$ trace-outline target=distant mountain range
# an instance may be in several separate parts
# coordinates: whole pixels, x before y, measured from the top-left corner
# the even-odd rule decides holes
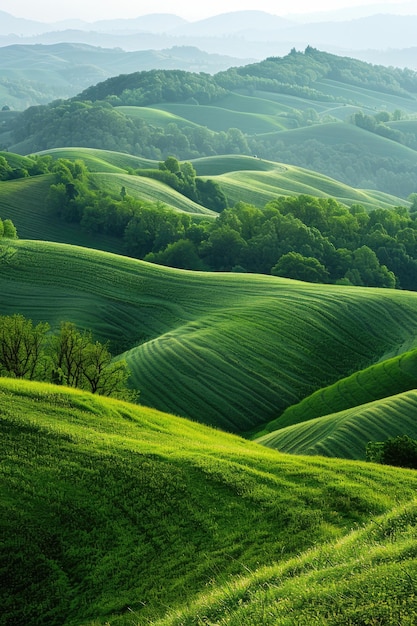
[[[86,22],[79,20],[68,20],[56,23],[44,23],[15,17],[0,10],[0,46],[15,44],[53,44],[65,42],[80,43],[107,48],[120,48],[126,51],[149,50],[160,50],[180,46],[197,47],[206,52],[247,59],[251,58],[258,59],[288,53],[291,48],[303,49],[309,45],[338,54],[348,54],[370,62],[383,52],[380,62],[417,68],[417,56],[405,50],[416,46],[417,10],[415,3],[408,2],[397,5],[375,5],[340,11],[313,14],[296,18],[281,17],[261,11],[241,11],[226,13],[192,23],[172,14],[151,14],[132,19],[103,20],[95,22]]]

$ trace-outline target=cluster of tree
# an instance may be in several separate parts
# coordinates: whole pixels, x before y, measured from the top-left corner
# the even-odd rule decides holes
[[[149,252],[161,250],[169,243],[184,235],[191,222],[191,218],[187,214],[170,211],[160,204],[135,199],[127,194],[125,187],[121,188],[119,197],[115,198],[105,193],[91,188],[89,172],[82,160],[57,159],[52,168],[56,182],[51,185],[47,198],[47,205],[52,212],[68,222],[80,223],[85,230],[92,233],[103,233],[125,239],[128,253],[141,258]],[[197,177],[194,169],[189,162],[181,163],[174,157],[170,157],[161,163],[159,170],[138,170],[137,174],[157,178],[199,203],[216,211],[222,211],[227,205],[227,201],[219,185],[210,179],[204,180]]]
[[[133,401],[138,394],[128,388],[129,373],[125,360],[114,361],[109,351],[107,343],[101,343],[94,340],[90,331],[79,331],[72,322],[62,322],[58,333],[51,334],[49,324],[42,322],[34,325],[32,321],[19,314],[0,317],[0,375],[8,377],[50,382],[87,390],[94,393]]]
[[[385,93],[389,93],[409,97],[410,93],[417,93],[417,73],[411,70],[374,65],[348,57],[343,57],[320,51],[308,45],[304,52],[298,52],[294,49],[287,55],[283,57],[271,57],[263,61],[238,68],[232,68],[216,75],[217,82],[228,89],[247,86],[252,78],[255,87],[257,79],[274,81],[291,86],[308,87],[320,92],[320,86],[316,84],[324,78],[364,87]],[[325,94],[321,94],[319,99],[328,99]]]
[[[5,153],[0,156],[0,181],[16,179],[43,174],[49,172],[52,165],[52,158],[49,156],[36,156],[29,158],[23,157],[17,160],[14,154],[14,159],[17,163],[13,163],[11,158],[6,158]]]
[[[383,442],[368,442],[366,449],[366,457],[367,461],[395,466],[412,469],[417,469],[417,440],[413,439],[406,435],[401,435],[396,437],[392,437]]]
[[[89,147],[123,152],[158,160],[167,158],[170,154],[175,153],[183,160],[203,156],[234,153],[250,154],[250,147],[244,134],[238,128],[232,128],[224,132],[214,132],[200,126],[192,125],[180,128],[173,122],[165,128],[158,127],[139,119],[133,119],[114,108],[107,102],[88,102],[63,101],[52,103],[46,106],[31,107],[22,113],[14,123],[14,142],[25,141],[26,152],[35,152],[61,146]]]
[[[0,239],[15,239],[18,237],[16,228],[13,223],[12,220],[8,219],[2,220],[0,217]]]
[[[189,72],[181,70],[149,70],[110,78],[94,86],[89,87],[80,94],[76,99],[94,102],[98,100],[106,100],[114,106],[124,105],[143,106],[163,102],[183,102],[190,101],[196,104],[209,104],[225,96],[227,92],[210,74]]]
[[[392,114],[382,111],[374,115],[366,114],[360,111],[354,114],[351,118],[351,122],[355,125],[363,129],[387,138],[396,142],[413,148],[417,146],[417,138],[415,134],[410,132],[404,133],[394,127],[388,126],[387,123],[391,121],[397,121],[401,118],[402,114],[399,109]]]
[[[367,211],[359,204],[349,208],[330,198],[318,198],[307,195],[277,198],[261,209],[240,201],[233,208],[224,208],[224,197],[217,184],[207,186],[213,193],[206,204],[223,208],[218,218],[193,221],[188,214],[175,212],[161,205],[132,199],[122,187],[119,199],[90,188],[88,171],[83,162],[60,159],[54,165],[56,183],[51,186],[47,201],[51,209],[67,221],[77,222],[89,232],[103,233],[123,238],[127,254],[156,263],[189,269],[204,269],[210,271],[243,271],[278,275],[316,282],[337,282],[347,284],[417,290],[417,194],[410,210],[405,207]],[[171,156],[152,173],[183,190],[188,187],[200,196],[208,181],[199,189],[194,170],[190,163],[181,163]]]
[[[178,191],[187,197],[200,204],[217,212],[220,212],[227,207],[227,199],[220,187],[214,180],[210,179],[205,180],[196,176],[196,172],[191,163],[187,162],[181,163],[174,157],[170,155],[164,162],[160,162],[158,170],[146,169],[136,170],[136,174],[147,177],[150,177],[161,181]]]

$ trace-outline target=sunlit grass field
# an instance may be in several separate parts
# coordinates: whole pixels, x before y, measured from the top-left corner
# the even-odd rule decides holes
[[[341,460],[290,456],[171,415],[74,390],[45,384],[0,378],[1,454],[1,490],[2,582],[0,589],[3,623],[63,625],[134,624],[290,624],[275,620],[291,617],[294,623],[319,623],[320,611],[333,610],[336,615],[393,611],[406,616],[414,609],[415,504],[416,472]],[[360,597],[360,608],[353,600]]]
[[[124,354],[132,371],[132,384],[141,391],[140,400],[143,404],[239,433],[256,430],[275,419],[287,408],[320,389],[374,363],[417,347],[417,295],[412,292],[311,284],[260,275],[190,272],[149,264],[125,257],[66,245],[21,240],[1,246],[0,288],[4,296],[0,309],[1,314],[21,313],[35,320],[46,320],[55,328],[61,320],[71,320],[82,327],[90,328],[99,340],[110,340],[113,354]]]

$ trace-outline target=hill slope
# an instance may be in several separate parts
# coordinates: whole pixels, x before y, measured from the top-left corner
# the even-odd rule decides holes
[[[133,373],[133,383],[141,392],[141,403],[240,433],[257,428],[279,416],[284,409],[321,388],[351,373],[396,353],[400,354],[416,346],[417,327],[416,294],[411,292],[319,285],[257,275],[187,272],[149,264],[128,258],[75,247],[43,242],[13,241],[1,246],[0,287],[5,298],[1,306],[1,314],[20,312],[36,320],[46,320],[55,328],[61,320],[71,320],[83,327],[90,328],[98,339],[110,340],[113,354],[124,352]]]
[[[52,626],[95,623],[131,624],[133,611],[136,622],[162,617],[167,609],[189,604],[195,594],[234,576],[285,561],[313,545],[344,537],[354,524],[363,524],[397,506],[411,501],[416,485],[415,473],[392,468],[330,460],[289,457],[214,430],[155,411],[51,385],[0,379],[1,446],[1,498],[2,568],[1,601],[3,622],[31,626],[42,621]],[[333,558],[341,558],[344,552],[342,543]]]
[[[384,441],[389,437],[401,436],[405,434],[412,438],[417,439],[417,423],[415,418],[417,406],[417,392],[416,389],[393,396],[387,396],[380,400],[361,404],[337,413],[330,414],[280,429],[256,439],[258,443],[287,453],[319,455],[334,457],[365,460],[366,445],[371,441]]]

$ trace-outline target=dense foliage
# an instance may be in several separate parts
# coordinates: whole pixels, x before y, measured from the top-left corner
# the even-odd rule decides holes
[[[0,239],[16,239],[17,237],[17,231],[12,221],[13,220],[8,219],[2,220],[0,217]]]
[[[249,86],[256,89],[262,88],[268,91],[281,91],[315,99],[320,95],[320,99],[337,99],[320,92],[316,84],[319,80],[324,78],[336,80],[343,83],[367,87],[382,92],[401,95],[408,97],[409,92],[417,93],[417,73],[410,69],[389,68],[382,66],[369,64],[352,58],[342,57],[323,52],[308,46],[303,54],[293,49],[285,58],[271,57],[261,62],[237,68],[232,68],[216,75],[217,82],[228,89],[235,89]]]
[[[410,438],[407,434],[395,437],[391,437],[383,442],[369,442],[366,448],[366,457],[368,461],[407,468],[413,469],[417,469],[417,440]]]
[[[278,198],[260,209],[243,202],[222,211],[217,218],[193,222],[189,215],[172,211],[160,205],[133,199],[122,188],[118,199],[91,189],[88,171],[83,162],[59,159],[54,167],[57,182],[51,186],[48,201],[50,209],[67,221],[80,223],[87,232],[109,234],[123,238],[127,254],[156,263],[182,268],[221,271],[243,271],[277,275],[311,281],[417,290],[417,215],[415,201],[411,211],[405,207],[372,210],[369,214],[360,204],[348,208],[332,198],[316,198],[308,195]],[[209,191],[207,206],[222,208],[224,199],[219,186],[206,180],[200,186],[190,163],[181,164],[172,156],[156,170],[142,170],[139,174],[156,176],[204,202],[203,189]]]
[[[91,331],[79,331],[73,323],[63,322],[58,333],[51,335],[49,323],[40,322],[35,326],[31,320],[19,314],[0,317],[0,376],[51,382],[79,388],[102,395],[130,399],[136,395],[126,387],[129,374],[125,361],[119,360],[114,362],[108,348],[108,344],[94,341]]]

